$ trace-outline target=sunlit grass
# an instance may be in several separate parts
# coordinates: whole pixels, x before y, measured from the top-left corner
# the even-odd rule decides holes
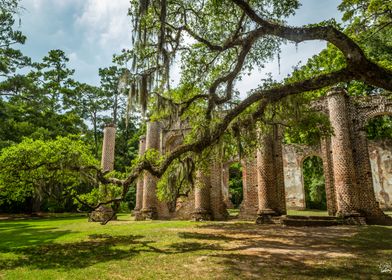
[[[328,212],[324,210],[306,209],[304,210],[289,210],[287,211],[287,215],[292,215],[309,216],[328,216]]]
[[[379,265],[386,264],[392,260],[392,227],[367,226],[363,227],[297,228],[278,226],[261,226],[251,222],[236,221],[199,223],[187,221],[156,221],[134,222],[130,215],[120,215],[119,220],[103,226],[98,223],[88,223],[86,217],[70,217],[0,221],[0,279],[145,279],[336,279],[352,279],[360,275],[364,279],[388,279],[389,275],[380,272]]]

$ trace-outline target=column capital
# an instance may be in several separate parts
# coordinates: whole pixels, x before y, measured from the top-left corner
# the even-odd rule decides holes
[[[344,88],[340,87],[333,87],[332,89],[327,92],[327,97],[332,97],[330,96],[339,95],[337,94],[341,95],[348,96],[348,94],[346,90]]]
[[[106,123],[104,126],[104,128],[111,127],[116,128],[116,125],[113,123]]]

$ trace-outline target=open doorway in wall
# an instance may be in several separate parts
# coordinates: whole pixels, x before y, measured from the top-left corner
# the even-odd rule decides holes
[[[323,212],[327,210],[326,194],[325,183],[325,179],[323,169],[323,163],[321,158],[317,156],[310,156],[305,158],[302,165],[303,178],[304,182],[305,200],[307,210],[313,212]]]
[[[368,148],[370,161],[371,165],[373,184],[376,200],[378,201],[381,208],[386,214],[392,215],[392,116],[388,115],[380,115],[370,119],[365,128],[367,133],[368,141]]]
[[[230,199],[228,207],[229,214],[234,217],[238,216],[241,203],[243,199],[243,184],[242,171],[242,167],[240,162],[236,162],[229,165],[229,180],[228,185],[229,199]]]

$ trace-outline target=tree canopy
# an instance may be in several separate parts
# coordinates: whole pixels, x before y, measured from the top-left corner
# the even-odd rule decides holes
[[[1,135],[2,147],[20,143],[23,137],[51,141],[59,136],[80,135],[99,159],[100,123],[116,122],[120,135],[115,167],[127,174],[118,178],[103,174],[96,165],[88,167],[102,183],[116,185],[122,188],[121,195],[100,204],[123,200],[140,173],[145,170],[161,178],[162,196],[172,198],[173,193],[182,194],[184,190],[170,188],[165,182],[183,182],[186,190],[192,185],[195,168],[203,168],[204,161],[213,155],[227,157],[252,150],[257,142],[256,131],[267,132],[272,124],[281,124],[287,128],[285,142],[309,142],[331,132],[328,121],[308,106],[310,101],[323,95],[333,86],[345,87],[351,95],[388,93],[392,88],[391,39],[391,1],[371,0],[343,0],[339,7],[343,14],[343,25],[333,20],[297,27],[288,26],[285,21],[289,16],[293,16],[301,4],[299,0],[207,0],[199,1],[177,0],[132,0],[129,12],[132,22],[133,46],[114,57],[114,65],[100,69],[101,86],[82,84],[74,79],[74,70],[67,68],[68,58],[62,50],[52,50],[39,62],[33,62],[12,46],[25,43],[25,36],[14,29],[18,0],[2,0],[0,45],[1,67],[0,91],[4,131],[10,131],[9,135]],[[256,69],[262,71],[265,63],[280,55],[281,45],[288,42],[296,44],[319,39],[328,43],[327,48],[303,65],[295,68],[289,77],[279,82],[269,78],[255,85],[243,99],[239,97],[238,81]],[[184,143],[163,156],[153,150],[147,151],[143,157],[136,158],[137,138],[141,133],[133,124],[129,125],[130,111],[137,109],[144,120],[159,121],[167,127],[176,122],[183,122],[187,128]],[[23,73],[17,70],[21,68],[28,69]],[[179,82],[173,83],[175,77]]]
[[[392,75],[389,58],[390,36],[385,39],[383,33],[391,31],[390,1],[343,1],[339,7],[344,13],[345,26],[339,26],[334,20],[297,27],[286,26],[285,19],[299,7],[300,1],[287,0],[283,1],[227,0],[193,1],[169,0],[133,0],[130,11],[134,27],[132,48],[119,56],[124,60],[129,60],[132,66],[124,76],[124,80],[129,89],[129,99],[139,104],[150,120],[159,120],[165,123],[180,119],[192,128],[184,142],[169,154],[155,159],[144,157],[135,164],[126,180],[107,179],[125,187],[135,180],[142,169],[164,178],[169,167],[180,159],[200,157],[208,150],[232,137],[244,138],[259,125],[268,130],[268,124],[279,121],[279,115],[289,120],[298,114],[298,106],[309,101],[314,96],[325,94],[322,90],[337,86],[351,88],[357,85],[361,88],[370,87],[369,93],[377,93],[381,90],[392,91]],[[237,82],[255,68],[262,68],[264,63],[280,53],[280,44],[287,42],[299,43],[312,40],[320,40],[328,42],[328,48],[300,69],[295,69],[290,77],[280,82],[266,80],[252,89],[244,99],[238,98]],[[368,36],[379,36],[379,41],[374,45],[368,42]],[[173,74],[180,75],[179,84],[175,86],[171,83]],[[315,118],[307,127],[323,124],[324,120]],[[173,73],[173,63],[179,64],[181,71]],[[328,125],[321,125],[323,130],[328,130]]]
[[[97,201],[98,183],[95,170],[82,171],[81,166],[86,165],[99,169],[103,129],[104,123],[114,123],[117,127],[118,139],[116,147],[116,158],[115,167],[120,177],[137,155],[137,147],[140,127],[135,118],[125,118],[126,104],[126,96],[118,90],[118,83],[124,69],[116,63],[97,70],[96,74],[100,76],[101,85],[91,85],[78,81],[75,77],[75,70],[70,68],[68,55],[61,49],[50,50],[40,61],[34,61],[23,54],[19,47],[28,39],[20,30],[24,11],[18,0],[0,0],[0,154],[2,167],[0,171],[0,211],[29,211],[33,210],[74,211],[81,204],[74,200],[75,195],[82,195],[89,204]],[[71,169],[70,158],[74,165]]]

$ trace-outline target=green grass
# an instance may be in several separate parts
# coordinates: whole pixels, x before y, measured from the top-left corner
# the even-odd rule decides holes
[[[309,209],[305,209],[307,210],[289,210],[287,211],[287,215],[292,215],[309,216],[328,216],[328,212],[323,210]]]
[[[239,213],[240,213],[240,209],[236,208],[229,208],[231,209],[227,209],[227,210],[229,214],[229,216],[234,218],[238,217]]]
[[[392,274],[380,272],[379,266],[388,266],[392,261],[392,227],[370,226],[362,227],[292,228],[273,225],[269,226],[256,225],[252,222],[213,222],[199,223],[187,221],[155,221],[137,222],[131,221],[130,215],[120,215],[119,221],[109,223],[105,226],[95,223],[88,223],[85,217],[71,217],[0,221],[0,279],[175,279],[377,279],[391,279]]]

